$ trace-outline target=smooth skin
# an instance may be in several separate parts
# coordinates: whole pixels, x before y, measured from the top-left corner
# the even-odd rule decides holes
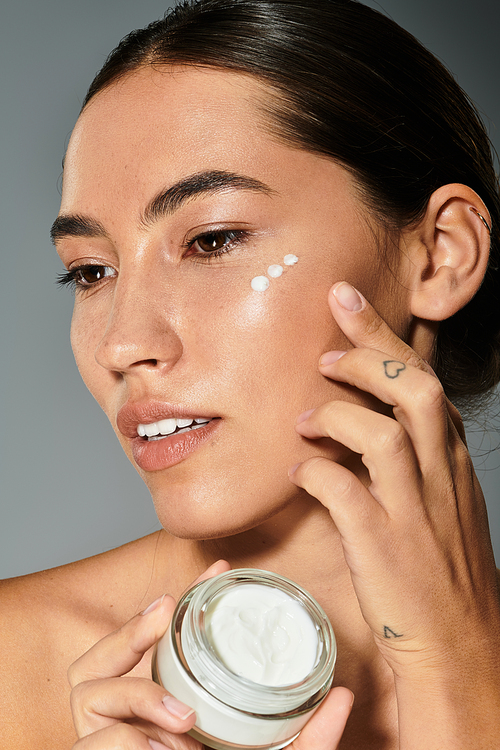
[[[306,587],[330,615],[340,648],[334,689],[292,746],[297,750],[463,750],[496,748],[500,735],[500,603],[484,503],[468,454],[460,419],[429,367],[439,321],[460,310],[479,288],[487,263],[490,235],[471,206],[489,220],[487,208],[467,185],[445,185],[433,193],[422,221],[389,240],[365,207],[353,179],[336,163],[287,145],[270,133],[263,106],[272,93],[252,78],[222,71],[182,68],[138,71],[97,95],[78,120],[66,156],[61,215],[85,218],[86,234],[68,231],[57,236],[57,249],[68,270],[89,264],[102,270],[83,275],[88,287],[77,289],[71,341],[84,381],[109,418],[128,457],[135,464],[131,439],[120,431],[118,417],[124,405],[161,401],[220,421],[212,438],[176,464],[152,472],[135,465],[151,491],[164,531],[89,560],[3,584],[2,629],[10,647],[1,666],[2,715],[8,716],[6,748],[105,750],[113,748],[200,748],[186,733],[195,717],[150,680],[151,647],[166,629],[176,599],[194,579],[234,567],[260,567],[286,575]],[[170,186],[210,171],[244,175],[268,187],[264,190],[237,187],[199,192],[170,211],[145,222],[144,211],[153,198]],[[253,292],[249,281],[291,252],[300,259],[263,293]],[[207,235],[244,231],[246,240],[221,243],[231,251],[207,261]]]

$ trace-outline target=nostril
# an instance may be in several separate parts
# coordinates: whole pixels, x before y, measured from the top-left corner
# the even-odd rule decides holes
[[[133,363],[132,367],[143,366],[148,366],[152,368],[156,368],[159,364],[159,361],[156,359],[148,359],[139,361]]]

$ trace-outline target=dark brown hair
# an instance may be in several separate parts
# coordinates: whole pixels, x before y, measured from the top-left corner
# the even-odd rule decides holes
[[[368,207],[387,230],[400,230],[422,217],[432,192],[442,185],[455,182],[467,184],[485,201],[492,219],[491,258],[483,284],[473,300],[452,317],[440,324],[433,365],[449,397],[463,407],[474,397],[485,393],[500,380],[499,290],[500,238],[500,198],[489,139],[475,108],[445,67],[410,34],[381,14],[354,0],[196,0],[182,2],[162,19],[129,34],[111,54],[91,85],[83,106],[100,91],[137,68],[148,65],[187,64],[227,69],[253,75],[275,89],[280,96],[270,100],[268,115],[280,137],[290,143],[336,160],[355,176]]]

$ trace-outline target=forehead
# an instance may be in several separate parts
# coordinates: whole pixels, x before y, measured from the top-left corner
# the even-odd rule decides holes
[[[190,68],[158,69],[147,67],[136,72],[99,93],[88,105],[77,122],[66,153],[63,200],[67,200],[90,181],[94,186],[114,179],[121,184],[121,192],[129,182],[136,193],[144,180],[168,179],[174,182],[187,171],[194,172],[212,168],[229,168],[231,162],[239,162],[239,168],[265,160],[263,149],[266,141],[270,141],[260,124],[258,102],[265,98],[265,88],[251,77],[222,71]],[[168,159],[169,176],[165,175],[165,159]]]
[[[283,208],[292,207],[294,212],[304,210],[309,200],[308,211],[320,211],[321,200],[326,206],[356,203],[357,209],[362,208],[350,174],[332,160],[287,145],[271,135],[265,120],[265,107],[274,92],[253,77],[227,71],[187,67],[159,68],[146,67],[135,72],[96,95],[81,114],[71,138],[65,161],[61,213],[86,215],[97,219],[116,231],[125,231],[124,227],[140,217],[144,208],[155,195],[189,176],[209,171],[220,171],[244,175],[270,186]]]

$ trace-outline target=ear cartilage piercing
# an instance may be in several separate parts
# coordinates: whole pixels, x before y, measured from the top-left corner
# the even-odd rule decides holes
[[[492,229],[489,225],[485,219],[478,210],[474,207],[470,207],[469,210],[477,215],[480,219],[490,234],[491,236]]]
[[[253,290],[261,292],[267,290],[270,284],[269,279],[265,276],[258,276],[253,278],[251,282],[251,286]]]
[[[265,291],[269,288],[270,284],[269,278],[266,276],[256,276],[251,281],[251,288],[255,291],[261,292]],[[278,278],[283,274],[284,270],[283,266],[276,264],[268,266],[267,273],[271,279]],[[290,266],[295,265],[298,261],[298,257],[293,254],[289,254],[284,257],[283,262],[284,266]]]

